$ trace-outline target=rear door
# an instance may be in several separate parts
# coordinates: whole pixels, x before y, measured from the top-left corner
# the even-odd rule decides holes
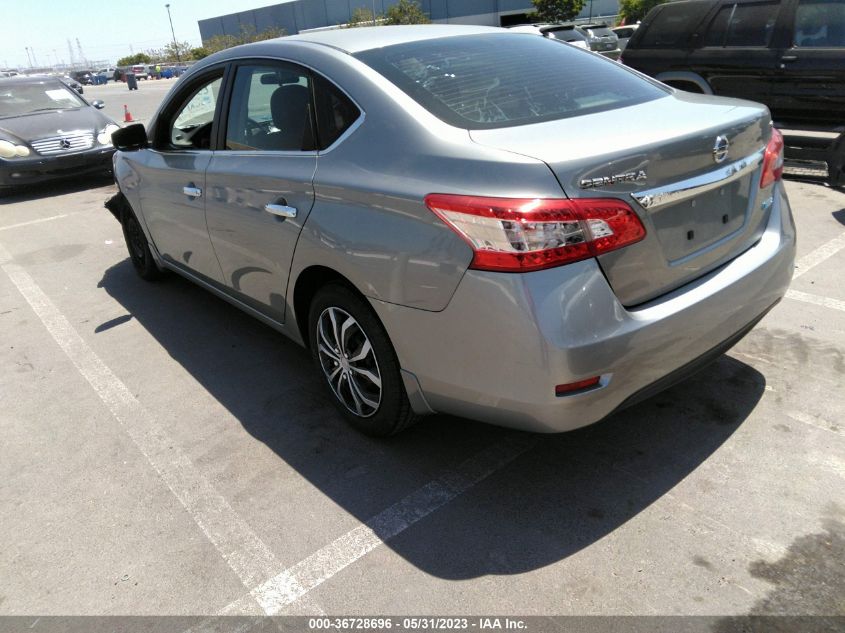
[[[777,52],[778,69],[773,82],[771,105],[776,122],[816,125],[845,125],[845,0],[798,0],[790,5],[790,20],[786,42]]]
[[[224,282],[233,296],[277,322],[285,322],[285,296],[292,258],[298,237],[314,203],[314,179],[319,153],[327,151],[360,115],[360,110],[329,80],[305,68],[292,63],[272,60],[246,60],[237,65],[234,71],[227,114],[221,127],[220,150],[215,152],[207,171],[206,217],[210,236],[222,270]]]
[[[711,15],[705,29],[698,35],[699,46],[688,58],[689,69],[707,80],[715,95],[742,98],[765,103],[768,99],[778,57],[777,50],[771,46],[776,39],[780,10],[780,1],[738,1],[723,3],[715,13]]]

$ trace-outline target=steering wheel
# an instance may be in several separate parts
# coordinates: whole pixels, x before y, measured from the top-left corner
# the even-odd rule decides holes
[[[249,138],[254,136],[258,134],[266,133],[266,127],[261,123],[253,119],[248,117],[245,124],[245,129],[246,137]]]

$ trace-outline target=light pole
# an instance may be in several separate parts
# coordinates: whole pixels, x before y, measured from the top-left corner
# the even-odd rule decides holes
[[[376,17],[375,0],[372,0],[372,8],[373,22],[373,26],[376,26]]]
[[[173,37],[174,49],[177,57],[177,61],[181,64],[181,60],[179,52],[179,48],[175,36],[175,32],[173,28],[172,19],[169,8],[171,4],[167,3],[169,4],[165,4],[167,11],[171,29],[172,37]]]

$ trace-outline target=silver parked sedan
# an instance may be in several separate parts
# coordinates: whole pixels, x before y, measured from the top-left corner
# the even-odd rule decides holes
[[[189,278],[309,348],[330,396],[354,427],[378,436],[397,432],[422,415],[443,412],[533,431],[564,431],[587,425],[680,379],[728,349],[783,297],[792,274],[796,232],[781,181],[782,141],[763,105],[675,91],[599,56],[552,40],[493,28],[433,25],[365,28],[306,34],[229,49],[197,63],[170,93],[146,130],[134,125],[115,133],[115,174],[121,193],[107,205],[121,219],[133,265],[145,280],[169,269]]]

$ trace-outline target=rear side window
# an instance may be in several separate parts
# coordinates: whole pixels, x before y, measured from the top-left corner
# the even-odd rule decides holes
[[[692,31],[704,17],[707,12],[712,8],[712,4],[704,2],[682,2],[659,6],[646,17],[646,23],[638,29],[637,34],[642,33],[637,42],[637,48],[687,48],[689,44],[689,38]]]
[[[329,81],[318,75],[314,75],[314,86],[315,106],[319,144],[319,149],[325,149],[334,143],[360,116],[360,111],[354,103],[341,91]]]
[[[808,48],[838,48],[845,47],[845,0],[800,0],[796,13],[794,40],[794,46]]]
[[[711,47],[764,47],[768,46],[772,36],[777,18],[779,3],[771,2],[762,3],[732,4],[725,4],[715,16],[708,29],[704,42],[704,46]]]
[[[450,125],[468,129],[490,129],[535,123],[614,109],[641,103],[667,96],[667,92],[631,73],[615,63],[586,53],[551,39],[519,34],[488,34],[431,39],[365,51],[355,55],[395,84],[432,113]]]

